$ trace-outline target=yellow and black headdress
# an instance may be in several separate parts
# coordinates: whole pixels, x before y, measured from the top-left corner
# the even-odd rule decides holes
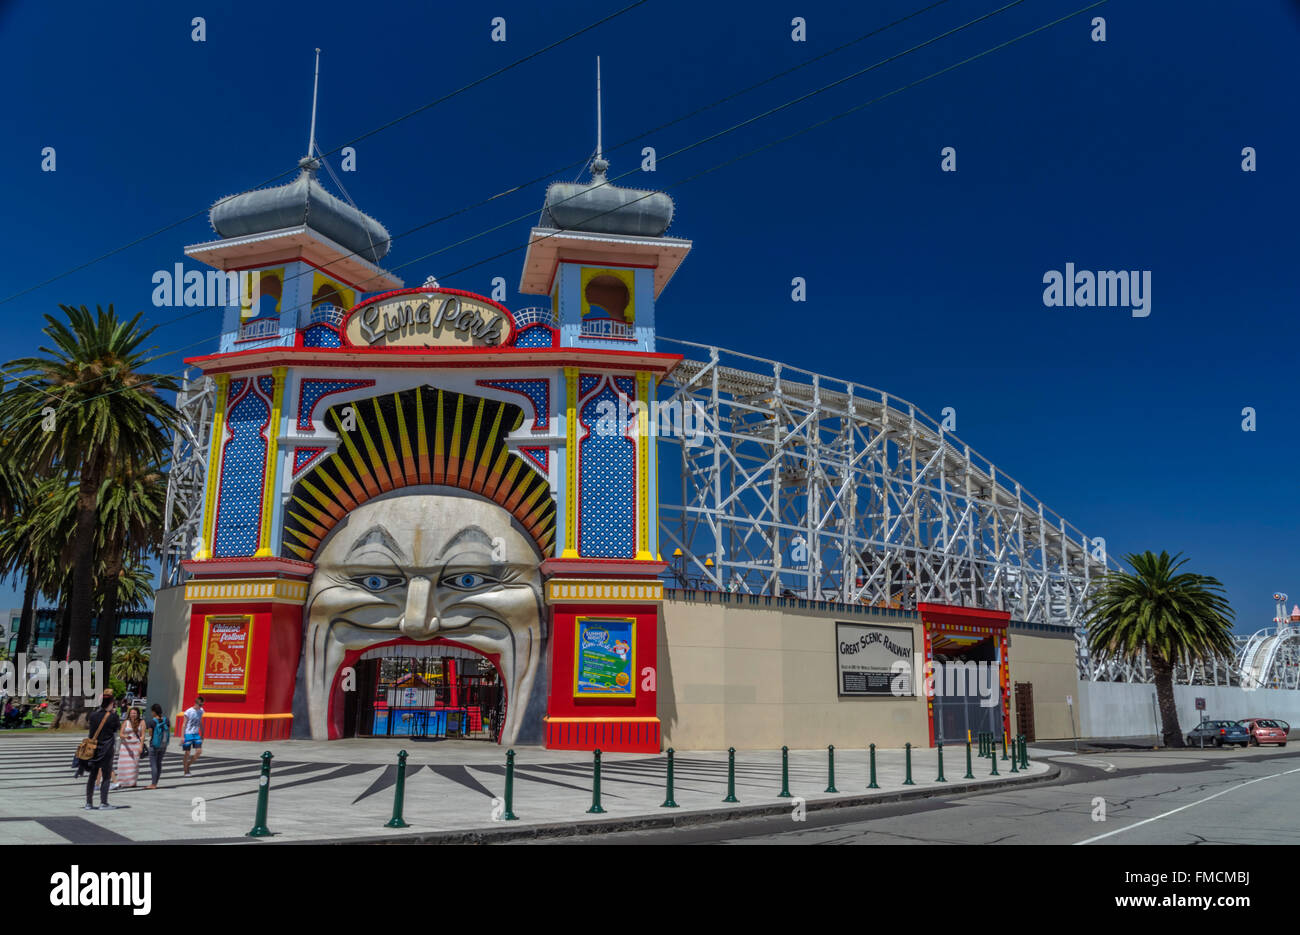
[[[505,436],[523,423],[523,409],[508,403],[424,386],[330,407],[323,422],[341,438],[336,452],[313,467],[294,484],[284,526],[283,542],[285,553],[309,561],[329,531],[351,510],[366,501],[391,490],[416,485],[442,485],[460,488],[494,501],[510,512],[536,543],[544,558],[553,554],[556,508],[546,480],[506,446]]]

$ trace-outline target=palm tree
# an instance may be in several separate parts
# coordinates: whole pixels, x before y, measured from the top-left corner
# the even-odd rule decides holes
[[[150,656],[150,648],[141,637],[125,637],[120,642],[114,652],[112,662],[111,677],[118,679],[130,686],[138,687],[147,678]]]
[[[67,324],[47,314],[44,332],[55,346],[38,349],[46,356],[17,359],[6,370],[21,380],[0,398],[0,426],[10,437],[14,459],[36,475],[48,475],[63,469],[74,479],[76,487],[76,524],[71,540],[68,658],[88,660],[95,591],[95,529],[99,493],[104,482],[123,462],[159,462],[166,448],[166,432],[175,424],[176,412],[157,392],[176,390],[174,379],[139,372],[156,358],[145,357],[141,347],[155,329],[139,329],[140,314],[122,322],[110,305],[107,311],[61,305]]]
[[[4,435],[0,435],[0,519],[7,523],[19,514],[29,485],[26,473],[21,470],[13,455],[11,440]]]
[[[15,651],[19,653],[25,652],[32,624],[37,586],[34,557],[30,552],[32,531],[29,511],[34,492],[29,484],[24,483],[20,489],[11,485],[8,490],[9,510],[0,510],[0,579],[12,579],[16,585],[20,577],[24,582],[24,603]],[[12,464],[9,448],[5,448],[0,453],[0,474]]]
[[[122,465],[114,476],[106,481],[100,493],[96,545],[98,566],[99,628],[98,661],[108,664],[113,658],[113,646],[119,607],[128,596],[138,594],[140,589],[130,577],[147,557],[156,557],[160,552],[166,494],[166,475],[154,465]],[[145,585],[151,599],[152,589],[147,579]]]
[[[1145,654],[1154,677],[1165,746],[1182,748],[1184,741],[1178,719],[1173,690],[1173,673],[1176,662],[1191,663],[1233,653],[1232,612],[1217,578],[1178,571],[1187,561],[1163,551],[1158,557],[1149,551],[1124,557],[1135,573],[1114,572],[1105,576],[1088,612],[1088,640],[1090,651],[1101,656],[1114,656],[1127,661],[1135,661]]]
[[[33,654],[38,635],[35,624],[35,602],[40,595],[58,606],[61,598],[61,584],[65,576],[66,557],[75,519],[75,488],[70,487],[64,477],[56,476],[28,485],[13,521],[0,525],[0,572],[16,577],[21,574],[24,579],[24,601],[16,651]]]

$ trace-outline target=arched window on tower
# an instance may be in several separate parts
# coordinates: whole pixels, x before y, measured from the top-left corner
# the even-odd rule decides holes
[[[582,335],[591,337],[630,338],[634,336],[629,311],[631,296],[627,285],[618,277],[608,274],[600,274],[591,278],[585,287],[581,331]]]
[[[252,306],[241,308],[241,319],[238,341],[263,340],[278,336],[280,308],[283,289],[282,270],[277,269],[272,271],[260,271],[253,274],[257,276],[256,296]]]

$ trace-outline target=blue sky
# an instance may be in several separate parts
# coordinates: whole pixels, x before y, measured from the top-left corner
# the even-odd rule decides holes
[[[659,333],[767,357],[886,390],[934,414],[953,406],[958,435],[1115,554],[1147,548],[1186,552],[1193,569],[1224,580],[1243,631],[1269,624],[1275,589],[1299,598],[1296,363],[1298,132],[1294,112],[1300,13],[1290,0],[1256,0],[1245,14],[1212,2],[1150,3],[1119,0],[683,186],[677,181],[945,67],[1085,5],[1085,1],[1026,0],[999,15],[809,100],[658,165],[658,171],[623,183],[668,189],[678,206],[672,233],[696,245],[659,304]],[[147,312],[167,371],[216,345],[217,312],[188,316],[151,306],[152,274],[183,259],[182,247],[212,238],[205,210],[215,200],[291,172],[306,149],[314,47],[323,49],[317,140],[326,152],[613,12],[631,1],[468,4],[386,3],[58,4],[0,3],[0,68],[8,94],[0,170],[6,183],[0,298],[6,298],[192,214],[198,216],[92,266],[0,304],[0,341],[13,357],[40,344],[41,315],[63,302]],[[647,131],[927,5],[923,0],[723,4],[652,0],[455,98],[356,143],[358,171],[339,174],[355,201],[395,234],[540,176],[545,181],[395,241],[385,265],[413,285],[433,273],[446,285],[484,292],[503,275],[515,306],[521,251],[487,259],[523,245],[549,180],[574,177],[594,144],[593,58],[603,56],[606,143],[615,174],[635,168],[643,145],[665,154],[1004,5],[996,0],[951,0],[905,23],[664,131]],[[1065,267],[1151,271],[1151,315],[1136,319],[1124,308],[1046,308],[1042,275]],[[417,258],[525,214],[501,230],[422,260]],[[808,304],[790,303],[792,277],[808,280]],[[940,149],[956,148],[957,172],[940,172]],[[491,42],[491,16],[506,18],[506,43]],[[1091,41],[1091,17],[1106,18],[1106,42]],[[792,17],[807,20],[807,42],[791,41]],[[55,147],[57,171],[41,172],[42,148]],[[1244,146],[1256,149],[1258,171],[1241,171]],[[1256,409],[1257,431],[1242,432],[1242,408]],[[206,41],[192,41],[194,15],[206,16]],[[0,585],[0,607],[20,600]]]

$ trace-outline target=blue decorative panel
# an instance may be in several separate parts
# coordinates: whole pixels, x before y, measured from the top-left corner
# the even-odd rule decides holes
[[[526,327],[515,337],[514,346],[524,348],[552,347],[554,340],[554,332],[548,326],[539,324]]]
[[[311,447],[296,447],[294,453],[293,474],[296,475],[312,462],[327,449],[323,447]]]
[[[534,416],[532,429],[546,429],[549,423],[549,404],[550,382],[545,379],[531,379],[529,380],[482,380],[476,381],[479,386],[495,388],[522,395],[531,402]]]
[[[548,472],[549,453],[549,449],[545,447],[520,447],[519,452],[523,455],[531,462],[540,468],[544,475]]]
[[[343,380],[303,379],[301,385],[297,421],[297,428],[301,431],[313,431],[313,411],[317,403],[325,396],[346,390],[373,386],[375,381],[366,379],[356,380]]]
[[[315,348],[334,348],[343,346],[338,330],[323,324],[314,324],[303,330],[302,335],[304,347]]]
[[[629,404],[625,400],[620,412],[620,396],[608,382],[599,391],[586,400],[581,409],[583,435],[579,445],[579,552],[583,557],[634,558],[636,535],[636,444],[626,436]],[[601,378],[582,376],[580,382],[591,380],[590,387],[594,388]]]
[[[253,391],[248,380],[240,379],[231,382],[227,421],[228,434],[224,444],[217,508],[214,555],[219,557],[250,556],[257,552],[267,444],[264,432],[269,423],[270,407],[267,399]],[[259,387],[274,385],[271,377],[258,378]]]

